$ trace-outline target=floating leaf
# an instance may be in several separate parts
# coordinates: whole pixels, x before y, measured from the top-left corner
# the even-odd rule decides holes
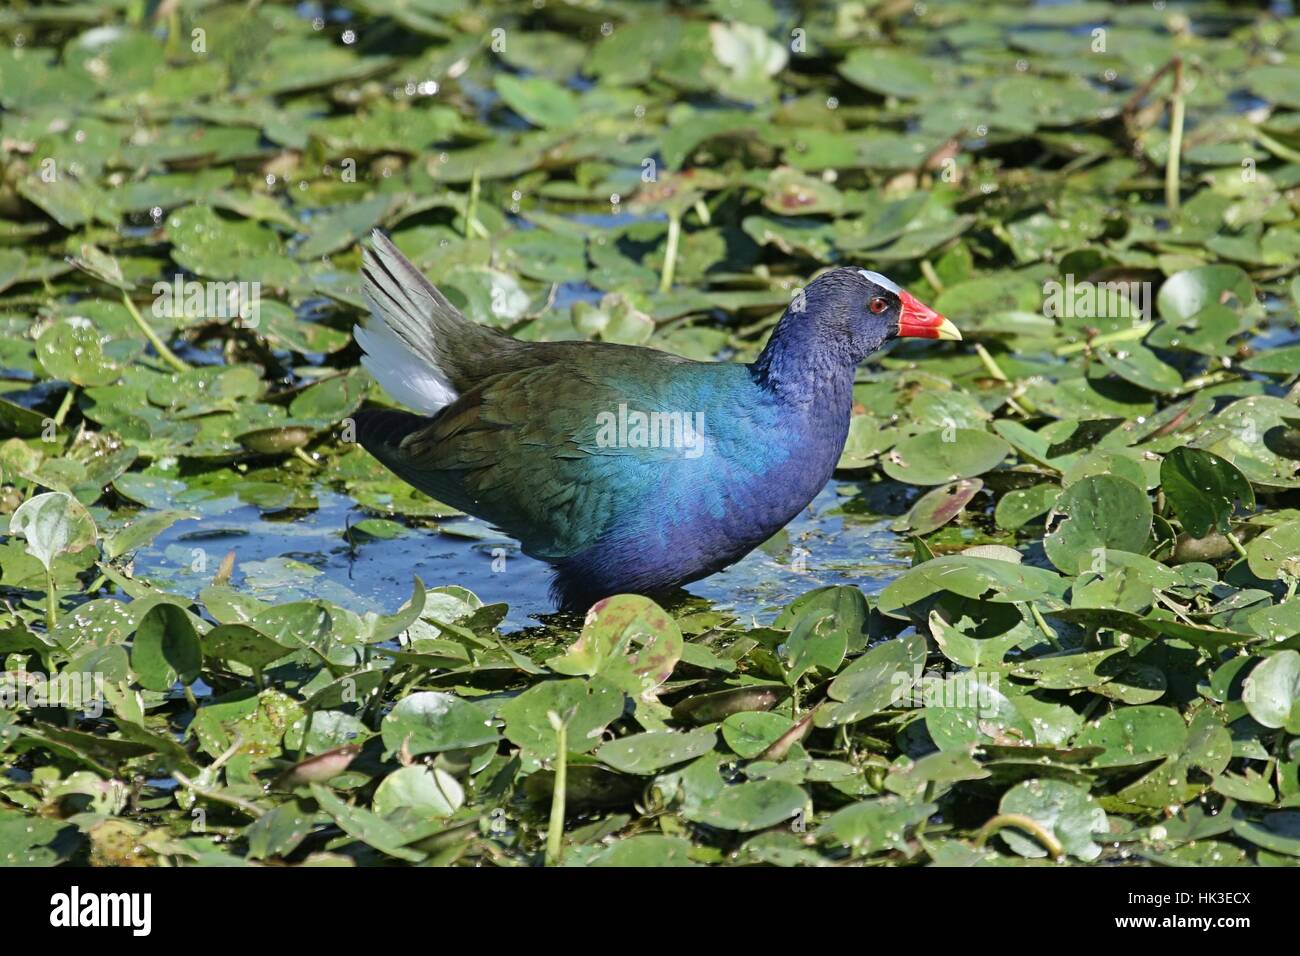
[[[1288,649],[1270,655],[1250,672],[1242,687],[1242,699],[1252,717],[1263,726],[1271,728],[1286,727],[1290,733],[1300,733],[1300,652]]]
[[[1231,530],[1229,520],[1238,507],[1252,511],[1256,502],[1249,480],[1233,464],[1207,451],[1180,446],[1166,454],[1161,464],[1160,473],[1162,490],[1186,531],[1195,538],[1204,537],[1213,528],[1224,534]]]
[[[616,739],[603,744],[594,752],[597,759],[620,771],[643,775],[650,774],[697,757],[712,750],[716,741],[716,734],[711,730],[702,729],[683,733],[671,731],[652,731]]]
[[[49,492],[24,501],[14,512],[9,522],[9,533],[23,536],[26,541],[26,552],[36,558],[47,571],[52,570],[56,556],[80,551],[95,544],[97,533],[93,520],[84,507],[73,496],[60,492]]]
[[[697,823],[732,831],[751,832],[768,828],[789,819],[804,810],[809,797],[801,787],[784,781],[768,780],[738,784],[724,788],[719,794],[696,809],[686,812],[687,817]]]
[[[652,699],[659,685],[667,680],[681,655],[683,642],[680,630],[672,617],[650,599],[637,595],[619,595],[599,602],[590,609],[581,634],[566,654],[549,660],[546,665],[558,673],[574,675],[599,675],[612,682],[637,699]]]
[[[499,739],[491,713],[473,702],[449,694],[437,692],[418,692],[404,697],[385,717],[381,725],[381,732],[385,746],[390,753],[404,749],[413,757],[426,753],[469,748],[491,743]]]
[[[143,687],[156,691],[169,691],[177,681],[186,685],[193,684],[202,670],[203,653],[198,633],[189,615],[181,608],[171,604],[160,603],[151,608],[140,621],[133,639],[131,653],[131,666]]]
[[[1109,549],[1137,552],[1145,551],[1152,523],[1152,506],[1145,492],[1125,479],[1101,474],[1083,479],[1065,489],[1052,510],[1059,517],[1054,529],[1044,538],[1044,547],[1051,562],[1065,573],[1074,574],[1088,569]]]
[[[883,467],[887,475],[899,481],[919,485],[938,485],[964,478],[973,478],[995,468],[1008,454],[1009,448],[1003,440],[987,432],[971,429],[953,428],[926,432],[900,442],[886,457]]]
[[[1095,860],[1101,853],[1101,846],[1096,843],[1094,837],[1108,832],[1107,814],[1087,791],[1060,780],[1034,779],[1021,782],[1004,795],[999,805],[1000,813],[1022,815],[1033,820],[1054,837],[1065,852],[1085,861]],[[1005,827],[998,833],[1016,853],[1028,857],[1044,857],[1048,852],[1041,843],[1010,827]]]

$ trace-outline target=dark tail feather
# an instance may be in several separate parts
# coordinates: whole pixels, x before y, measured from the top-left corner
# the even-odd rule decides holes
[[[353,415],[358,443],[391,469],[396,471],[396,465],[404,458],[400,448],[402,440],[412,433],[428,425],[429,417],[394,410],[362,410]]]

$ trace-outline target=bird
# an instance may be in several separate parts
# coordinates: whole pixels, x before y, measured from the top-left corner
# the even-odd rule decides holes
[[[396,476],[430,497],[489,523],[519,542],[522,553],[551,565],[551,598],[561,611],[584,612],[599,600],[618,594],[663,595],[724,569],[773,536],[811,502],[831,478],[849,432],[856,367],[895,337],[960,340],[957,326],[884,276],[861,268],[832,267],[795,294],[754,363],[696,361],[648,347],[584,341],[526,342],[468,319],[377,229],[362,253],[363,293],[369,313],[353,330],[363,365],[390,397],[413,411],[370,407],[354,414],[356,440]]]

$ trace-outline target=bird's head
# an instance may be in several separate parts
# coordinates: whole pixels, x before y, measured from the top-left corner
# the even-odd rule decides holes
[[[786,314],[798,316],[802,309],[804,319],[814,327],[810,330],[824,347],[829,346],[855,364],[894,338],[903,337],[960,340],[961,334],[953,323],[881,274],[857,268],[839,268],[827,272],[816,278],[795,298]]]

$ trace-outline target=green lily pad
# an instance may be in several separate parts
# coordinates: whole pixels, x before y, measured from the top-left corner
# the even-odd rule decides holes
[[[181,608],[171,604],[160,603],[150,609],[141,619],[134,636],[131,652],[131,666],[143,687],[156,691],[169,691],[177,681],[186,685],[192,684],[201,673],[203,658],[202,646],[196,629],[189,615]]]
[[[1265,580],[1275,580],[1282,577],[1300,578],[1300,521],[1289,521],[1273,527],[1251,541],[1247,547],[1248,564],[1253,574]]]
[[[897,524],[899,530],[909,530],[916,534],[925,535],[932,533],[955,519],[965,507],[983,488],[983,483],[979,478],[965,479],[932,489],[921,496],[904,517]]]
[[[590,610],[581,635],[565,654],[547,661],[547,665],[558,673],[573,675],[601,675],[637,699],[651,699],[660,685],[670,676],[682,652],[683,640],[676,622],[652,600],[636,595],[619,595],[599,602]]]
[[[1022,782],[1007,792],[999,803],[1000,813],[1021,815],[1031,819],[1053,836],[1065,852],[1083,861],[1095,860],[1101,853],[1101,847],[1095,840],[1096,836],[1107,833],[1109,828],[1106,813],[1086,790],[1060,780],[1034,779]],[[1042,844],[1014,829],[1004,828],[998,833],[1012,850],[1021,855],[1032,858],[1046,856],[1048,851]]]
[[[1145,550],[1150,533],[1153,513],[1151,504],[1145,492],[1125,479],[1106,475],[1083,478],[1065,490],[1052,508],[1059,520],[1044,540],[1044,547],[1051,562],[1065,573],[1074,574],[1092,567],[1110,549],[1137,552]]]
[[[456,778],[441,768],[413,765],[396,769],[381,781],[373,796],[373,809],[382,816],[387,816],[406,807],[426,817],[445,818],[455,813],[465,802],[465,793]]]
[[[385,716],[380,728],[385,746],[390,753],[404,748],[411,756],[476,747],[498,740],[499,735],[493,723],[491,712],[473,702],[450,694],[435,692],[419,692],[405,697]]]
[[[93,546],[98,538],[93,518],[73,496],[59,492],[51,492],[36,496],[23,502],[14,512],[9,522],[9,533],[25,538],[25,551],[37,559],[47,571],[52,570],[56,558],[61,555],[75,553]]]
[[[787,716],[773,712],[741,712],[727,717],[722,723],[723,738],[731,749],[742,758],[750,759],[759,756],[793,727],[793,721]]]
[[[1251,716],[1263,726],[1273,728],[1285,727],[1291,733],[1300,733],[1300,651],[1286,649],[1270,655],[1250,672],[1242,685],[1242,700]]]
[[[716,742],[716,733],[708,728],[682,733],[671,731],[651,731],[609,741],[601,745],[595,752],[596,758],[615,769],[628,773],[647,775],[696,758],[712,750]]]
[[[809,798],[802,788],[779,779],[744,783],[724,788],[719,794],[693,810],[688,810],[685,815],[696,823],[736,832],[752,832],[770,827],[787,820],[803,811]]]
[[[918,485],[940,485],[960,479],[974,478],[996,468],[1008,454],[1009,448],[1003,440],[987,432],[961,428],[951,428],[923,433],[900,442],[884,459],[883,470],[895,480]]]
[[[556,754],[557,738],[547,715],[552,713],[567,721],[567,745],[571,753],[586,753],[596,749],[606,726],[623,714],[625,697],[620,689],[599,677],[587,681],[579,679],[546,681],[535,685],[501,706],[497,714],[505,721],[504,735],[522,750],[525,757],[536,762],[553,758]]]
[[[1229,520],[1238,507],[1252,511],[1256,503],[1254,493],[1248,480],[1233,464],[1207,451],[1184,447],[1169,452],[1162,461],[1160,472],[1162,490],[1186,531],[1195,538],[1204,537],[1213,528],[1226,535],[1231,529]]]
[[[83,387],[108,385],[116,381],[122,374],[122,367],[107,354],[104,347],[113,343],[97,331],[94,325],[84,318],[63,319],[46,329],[36,342],[36,352],[48,374],[53,378],[64,380]]]

